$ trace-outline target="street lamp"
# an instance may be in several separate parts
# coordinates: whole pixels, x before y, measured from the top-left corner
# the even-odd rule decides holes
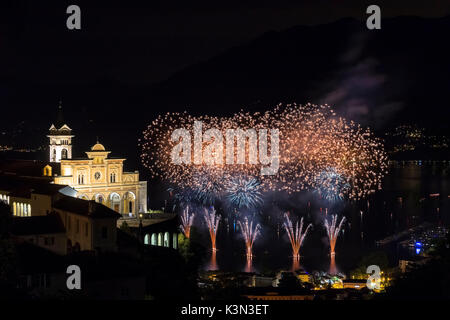
[[[142,243],[143,242],[142,231],[143,226],[142,223],[143,214],[141,213],[139,213],[139,241]]]

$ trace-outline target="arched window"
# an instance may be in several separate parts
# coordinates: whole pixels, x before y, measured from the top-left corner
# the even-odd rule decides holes
[[[110,204],[110,208],[117,212],[120,212],[120,196],[116,193],[112,193],[111,195],[110,193],[109,200]]]
[[[177,249],[178,247],[178,237],[177,233],[173,233],[173,245],[172,245],[174,249]]]
[[[67,149],[62,149],[61,154],[61,159],[67,159]]]
[[[157,246],[155,245],[159,244],[157,242],[157,237],[156,233],[153,233],[151,237],[151,245]]]
[[[115,173],[111,173],[110,176],[110,183],[115,183],[116,181],[116,174]]]
[[[165,232],[164,237],[164,247],[169,247],[169,232]]]
[[[149,234],[146,234],[144,238],[144,243],[145,245],[149,245]]]
[[[162,246],[162,233],[159,233],[158,236],[158,246]]]
[[[126,192],[123,197],[123,209],[124,213],[128,213],[130,214],[134,213],[135,196],[132,192]]]
[[[51,176],[52,174],[52,169],[51,167],[47,165],[47,166],[44,167],[43,171],[43,175],[46,176]]]

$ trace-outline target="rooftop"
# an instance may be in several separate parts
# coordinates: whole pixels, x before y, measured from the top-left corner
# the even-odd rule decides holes
[[[72,197],[66,196],[54,202],[53,208],[62,210],[80,215],[87,216],[94,218],[115,218],[117,219],[121,217],[121,215],[109,208],[103,205],[92,200],[85,200]]]
[[[63,224],[59,216],[55,214],[51,214],[44,216],[20,217],[14,217],[12,221],[11,234],[18,236],[28,235],[47,234],[64,233],[65,229]]]
[[[0,160],[0,173],[4,173],[13,174],[20,176],[43,177],[43,170],[48,164],[52,169],[52,174],[60,174],[60,165],[57,163],[51,163],[43,161],[35,160],[28,160],[11,159],[7,160]]]
[[[26,198],[30,197],[32,193],[53,196],[62,193],[66,193],[64,189],[74,190],[68,186],[64,185],[50,183],[49,180],[32,177],[22,177],[13,175],[3,174],[0,173],[0,190],[8,191],[10,196],[14,196]]]
[[[97,142],[94,146],[91,147],[91,151],[104,151],[106,150],[104,146],[101,144]]]

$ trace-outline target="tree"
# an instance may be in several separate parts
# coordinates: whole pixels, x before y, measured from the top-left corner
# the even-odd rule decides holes
[[[186,238],[184,235],[180,234],[179,239],[179,251],[181,255],[189,266],[191,270],[196,272],[200,267],[204,261],[207,252],[206,247],[202,244],[204,243],[201,234],[197,230],[195,226],[191,226],[190,238]]]
[[[10,207],[9,205],[2,201],[0,201],[0,239],[3,239],[9,237],[9,233],[12,221],[12,217]]]
[[[363,257],[360,261],[355,269],[350,272],[351,276],[358,279],[364,279],[368,277],[367,271],[367,267],[371,265],[375,265],[379,266],[382,271],[386,271],[389,266],[389,261],[387,256],[385,252],[381,251],[375,251]]]
[[[17,256],[15,246],[10,237],[10,230],[12,219],[10,207],[2,201],[0,201],[0,296],[10,296],[10,290],[14,290],[17,279]]]
[[[120,231],[121,230],[124,232],[128,234],[132,234],[131,230],[127,222],[125,221],[123,221],[120,227]]]
[[[446,239],[441,241],[432,252],[431,259],[425,264],[414,268],[395,280],[392,286],[388,287],[385,294],[381,296],[382,298],[393,299],[418,299],[422,300],[439,299],[450,299],[450,232]]]
[[[295,289],[301,288],[301,284],[300,280],[291,273],[283,273],[278,284],[278,287],[282,288]]]

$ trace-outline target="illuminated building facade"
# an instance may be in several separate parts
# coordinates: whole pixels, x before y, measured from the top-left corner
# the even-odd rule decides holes
[[[138,213],[147,211],[147,188],[146,181],[139,181],[139,174],[137,171],[133,172],[123,172],[123,166],[124,158],[109,158],[110,151],[107,151],[102,144],[97,143],[86,153],[87,157],[83,158],[61,159],[61,175],[54,177],[55,184],[62,184],[71,186],[78,192],[77,197],[86,200],[94,200],[105,205],[119,213],[136,216]]]
[[[49,133],[47,136],[49,139],[49,156],[50,162],[59,162],[63,159],[68,159],[72,158],[72,141],[71,141],[74,136],[72,134],[72,130],[68,125],[63,122],[62,113],[62,107],[60,103],[58,110],[58,114],[57,121],[50,126]]]
[[[105,205],[119,213],[132,216],[136,216],[141,212],[147,212],[147,181],[139,181],[139,171],[123,172],[123,165],[125,158],[114,158],[109,156],[110,151],[107,151],[103,145],[97,142],[86,154],[88,156],[81,158],[76,158],[72,157],[72,130],[63,120],[61,104],[58,110],[57,121],[49,128],[49,155],[50,163],[56,163],[60,165],[57,171],[51,166],[47,166],[43,168],[43,175],[53,177],[54,183],[59,184],[68,185],[78,191],[77,197],[86,200],[92,200]]]

